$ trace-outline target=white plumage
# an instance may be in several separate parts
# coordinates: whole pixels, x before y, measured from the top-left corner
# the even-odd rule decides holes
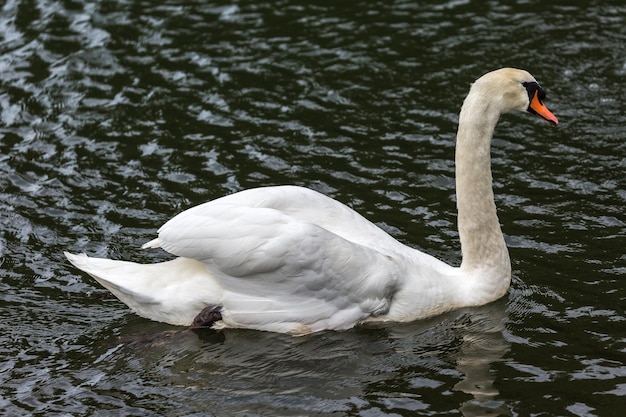
[[[189,325],[206,306],[220,308],[220,320],[212,324],[214,328],[236,327],[302,334],[328,329],[346,329],[363,322],[375,320],[406,321],[418,319],[463,306],[483,304],[503,296],[510,284],[510,263],[493,204],[489,155],[491,135],[500,114],[514,109],[534,111],[556,125],[557,119],[542,105],[543,92],[527,71],[503,69],[482,76],[473,86],[461,112],[457,149],[457,196],[463,259],[462,267],[452,267],[430,256],[400,243],[350,208],[317,192],[302,187],[284,186],[250,189],[211,201],[180,213],[159,229],[157,238],[145,244],[144,248],[161,248],[179,257],[171,261],[147,265],[65,253],[72,264],[89,274],[138,314],[147,318],[176,325]],[[539,89],[541,100],[534,104],[530,85]]]

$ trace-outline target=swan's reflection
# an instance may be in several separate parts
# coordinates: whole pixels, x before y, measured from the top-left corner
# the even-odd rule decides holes
[[[435,349],[442,346],[449,351],[448,359],[454,362],[456,370],[463,378],[453,386],[453,390],[471,395],[472,398],[459,404],[459,409],[465,417],[475,417],[489,415],[512,415],[503,400],[498,399],[499,393],[495,385],[495,375],[491,365],[502,360],[504,356],[510,349],[510,344],[504,337],[505,324],[507,318],[506,297],[488,305],[451,313],[423,324],[427,328],[420,328],[420,322],[409,326],[415,329],[401,327],[390,330],[390,335],[403,341],[402,344],[408,349],[416,349],[406,344],[412,343],[423,351],[417,353],[424,355],[429,348]],[[450,351],[450,341],[453,337],[460,339],[460,346]],[[444,334],[424,343],[424,337],[433,338],[433,334]]]
[[[347,332],[323,332],[305,337],[241,330],[199,334],[129,316],[133,325],[123,325],[123,336],[117,340],[127,346],[100,360],[99,365],[113,360],[124,369],[123,378],[128,385],[128,374],[142,375],[149,370],[149,378],[155,386],[180,387],[184,406],[199,409],[209,402],[216,411],[234,414],[259,407],[268,411],[290,409],[294,413],[319,415],[321,409],[334,413],[407,412],[408,410],[460,410],[464,416],[511,415],[496,387],[493,364],[502,360],[511,345],[505,339],[506,299],[477,308],[453,312],[428,320],[403,325],[384,325],[382,328],[358,328]],[[137,337],[140,332],[152,328],[149,337]],[[198,393],[187,402],[186,389]]]
[[[510,412],[502,400],[497,399],[499,393],[494,384],[495,378],[492,369],[492,364],[501,361],[510,348],[510,344],[504,337],[506,314],[506,303],[498,302],[489,309],[479,309],[471,315],[472,324],[463,335],[463,341],[456,361],[458,370],[465,375],[464,379],[455,385],[455,389],[472,395],[473,399],[462,404],[460,409],[465,417],[491,415],[510,415]]]

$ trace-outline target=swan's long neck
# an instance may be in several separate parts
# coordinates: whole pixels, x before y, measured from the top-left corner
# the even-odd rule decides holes
[[[505,285],[508,289],[511,270],[509,256],[497,215],[492,186],[491,161],[491,138],[501,113],[495,103],[485,99],[486,94],[481,94],[480,90],[473,88],[463,104],[460,115],[456,149],[456,184],[459,232],[462,252],[461,270],[470,273],[475,273],[485,280],[485,284],[495,286]],[[500,291],[494,287],[492,291]]]

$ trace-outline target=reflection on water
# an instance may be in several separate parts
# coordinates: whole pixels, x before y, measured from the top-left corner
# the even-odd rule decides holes
[[[499,393],[494,383],[495,381],[492,365],[496,362],[504,361],[504,355],[510,350],[510,344],[504,337],[505,326],[507,315],[504,305],[497,305],[490,310],[486,311],[482,314],[478,312],[472,316],[472,321],[463,337],[463,342],[460,348],[457,361],[457,369],[464,374],[465,378],[456,384],[454,388],[472,395],[473,399],[462,404],[460,409],[464,416],[505,415],[511,415],[504,401],[499,398]]]
[[[626,339],[617,330],[624,320],[625,224],[622,208],[626,205],[624,119],[624,6],[613,2],[557,3],[447,2],[432,4],[405,1],[320,4],[290,1],[53,2],[12,0],[1,3],[0,21],[0,407],[9,415],[168,415],[452,415],[616,415],[614,403],[624,397]],[[138,318],[93,282],[70,268],[62,256],[62,250],[85,251],[92,255],[149,262],[164,260],[164,253],[135,249],[153,237],[158,226],[184,208],[243,188],[288,182],[311,187],[350,205],[404,242],[454,264],[460,259],[455,228],[453,140],[458,110],[470,82],[488,70],[504,65],[526,68],[538,77],[561,124],[552,130],[524,115],[506,115],[498,127],[492,150],[495,194],[513,264],[514,278],[509,296],[491,305],[405,325],[322,334],[304,338],[245,331],[201,335]]]
[[[367,328],[344,332],[332,332],[297,338],[279,334],[250,331],[194,332],[187,330],[163,330],[166,326],[154,323],[146,327],[145,321],[138,319],[126,324],[117,338],[102,346],[94,354],[94,365],[105,370],[95,375],[107,375],[106,381],[90,387],[89,380],[82,386],[82,390],[100,392],[104,387],[113,396],[123,396],[113,388],[123,386],[123,392],[132,392],[137,402],[169,399],[168,404],[161,404],[160,412],[167,414],[184,405],[194,407],[208,402],[210,411],[219,415],[230,415],[247,412],[287,415],[298,415],[371,412],[404,412],[434,409],[447,409],[450,401],[458,401],[465,417],[507,412],[493,384],[492,363],[502,360],[510,345],[503,337],[506,303],[499,302],[474,311],[458,312],[424,322],[391,327]],[[159,379],[158,390],[128,379],[128,370],[142,378]],[[183,394],[174,387],[187,387]],[[451,391],[453,380],[460,380]]]

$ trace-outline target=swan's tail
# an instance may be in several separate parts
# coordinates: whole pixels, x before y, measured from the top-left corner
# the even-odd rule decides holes
[[[189,326],[197,315],[208,305],[217,305],[222,291],[212,278],[203,264],[192,259],[180,258],[165,262],[153,264],[140,264],[131,262],[89,257],[84,254],[72,254],[65,251],[65,256],[73,265],[91,276],[140,316],[153,320],[171,324]]]

